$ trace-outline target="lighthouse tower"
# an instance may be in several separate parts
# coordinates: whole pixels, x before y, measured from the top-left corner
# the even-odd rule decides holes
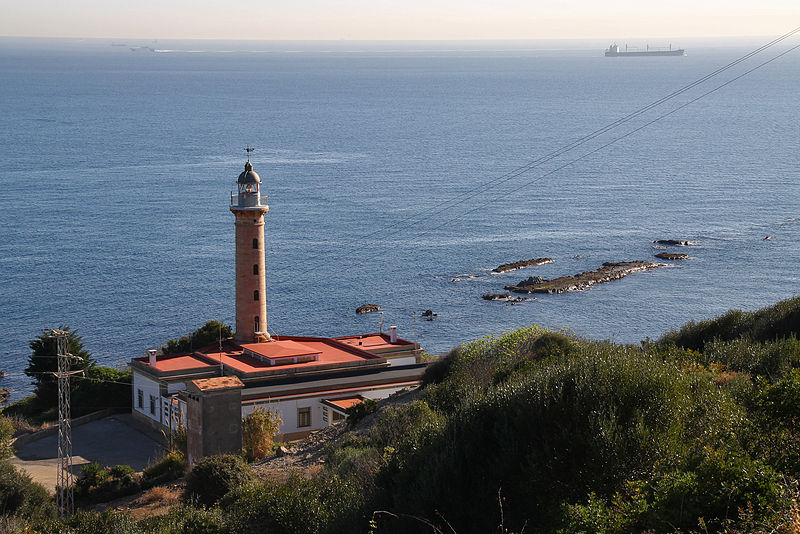
[[[266,196],[261,196],[261,179],[254,170],[248,156],[244,171],[238,177],[236,194],[232,193],[230,210],[235,216],[235,247],[236,293],[235,341],[239,343],[251,343],[270,339],[267,330],[264,226],[264,215],[269,209]]]

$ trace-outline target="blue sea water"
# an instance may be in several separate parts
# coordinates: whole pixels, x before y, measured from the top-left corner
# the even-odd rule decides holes
[[[229,194],[245,160],[244,145],[256,146],[252,160],[269,196],[267,268],[269,328],[274,334],[343,335],[377,331],[378,315],[357,316],[353,309],[367,302],[381,305],[386,323],[435,354],[480,336],[534,324],[569,329],[588,337],[632,343],[731,308],[754,309],[798,294],[800,255],[800,102],[800,52],[791,53],[603,149],[608,144],[798,43],[781,45],[554,160],[508,180],[507,174],[676,90],[755,48],[754,43],[698,44],[684,58],[603,58],[602,46],[565,48],[537,43],[128,43],[0,39],[0,320],[3,342],[0,387],[9,387],[16,399],[31,388],[23,372],[29,352],[27,343],[43,329],[65,324],[77,329],[100,364],[120,365],[167,339],[185,334],[213,318],[234,322],[233,218],[228,210]],[[546,296],[513,306],[480,299],[531,275],[554,277],[596,268],[606,261],[649,260],[655,252],[653,239],[696,240],[700,245],[674,251],[690,253],[691,260],[577,293]],[[500,263],[545,256],[555,258],[554,264],[498,275],[489,272]],[[433,322],[413,318],[425,308],[439,314]]]

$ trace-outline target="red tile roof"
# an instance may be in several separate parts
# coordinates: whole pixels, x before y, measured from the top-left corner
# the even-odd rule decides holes
[[[354,395],[352,396],[334,399],[324,399],[324,403],[331,405],[343,411],[349,408],[354,405],[361,403],[366,399],[360,395]]]

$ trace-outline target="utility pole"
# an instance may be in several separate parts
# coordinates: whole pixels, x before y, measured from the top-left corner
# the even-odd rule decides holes
[[[70,517],[74,512],[72,460],[71,422],[70,403],[70,389],[69,376],[83,372],[79,370],[70,372],[70,362],[79,358],[67,352],[68,331],[52,329],[49,337],[56,339],[58,370],[54,375],[58,378],[58,411],[59,415],[58,444],[58,467],[56,493],[56,502],[59,512],[59,518]]]

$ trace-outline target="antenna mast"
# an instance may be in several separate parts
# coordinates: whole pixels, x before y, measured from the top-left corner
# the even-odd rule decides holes
[[[74,371],[69,370],[71,361],[80,359],[67,352],[67,345],[68,331],[52,329],[49,337],[56,339],[58,370],[54,375],[58,378],[58,408],[59,418],[58,441],[58,467],[56,493],[56,501],[60,518],[70,517],[74,512],[71,425],[70,400],[70,375],[82,373],[80,370]]]

